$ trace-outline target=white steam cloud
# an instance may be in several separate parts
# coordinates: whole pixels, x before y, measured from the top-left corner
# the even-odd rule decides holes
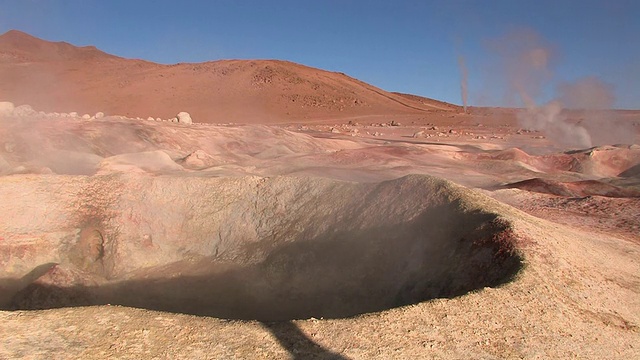
[[[612,86],[595,77],[587,77],[571,83],[562,83],[556,86],[556,97],[545,103],[538,102],[545,90],[549,90],[553,77],[552,67],[555,51],[539,36],[530,29],[510,34],[496,41],[492,47],[501,60],[500,67],[504,70],[508,86],[508,97],[515,96],[518,103],[525,108],[516,115],[522,127],[543,131],[549,139],[562,146],[573,148],[587,148],[598,145],[622,143],[633,143],[635,138],[632,125],[616,118],[615,114],[611,109],[615,101],[614,90]],[[572,110],[569,118],[567,110]]]

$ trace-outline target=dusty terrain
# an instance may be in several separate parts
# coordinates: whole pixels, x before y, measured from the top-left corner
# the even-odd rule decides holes
[[[95,49],[42,41],[18,32],[0,37],[0,100],[33,105],[0,109],[0,328],[0,358],[290,358],[379,359],[454,358],[564,358],[627,359],[640,357],[640,146],[629,143],[570,149],[550,140],[544,132],[521,128],[516,119],[517,110],[476,108],[465,114],[458,107],[423,98],[385,92],[344,76],[284,62],[237,61],[167,66],[113,57]],[[68,86],[30,91],[6,84],[27,84],[26,74],[47,74],[91,88]],[[351,106],[295,108],[286,96],[320,93],[323,104],[339,103],[343,92],[359,100]],[[220,111],[193,97],[203,85],[186,81],[188,71],[216,74],[218,80],[197,75],[230,91],[203,90]],[[635,144],[640,143],[640,111],[619,111],[615,115],[634,130]],[[160,75],[180,77],[178,90],[151,90]],[[103,71],[112,66],[115,73],[147,74],[114,89],[118,77]],[[267,67],[273,71],[251,96],[247,83]],[[190,111],[195,124],[168,121],[180,111]],[[83,62],[105,67],[93,74]],[[332,83],[338,96],[322,89]],[[303,81],[289,83],[291,71]],[[153,93],[144,101],[131,95]],[[578,111],[568,115],[580,122]]]

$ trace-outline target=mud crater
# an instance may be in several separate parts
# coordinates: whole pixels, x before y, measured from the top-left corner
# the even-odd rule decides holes
[[[420,211],[410,216],[408,210],[420,203],[422,190],[416,192],[405,186],[393,186],[399,193],[391,197],[406,204],[391,204],[385,221],[358,222],[356,211],[366,213],[372,209],[353,208],[348,201],[329,216],[321,211],[290,214],[286,220],[261,219],[260,224],[273,224],[270,235],[262,239],[232,242],[223,252],[234,256],[219,256],[217,247],[208,255],[182,254],[182,259],[151,267],[142,267],[109,279],[104,276],[104,262],[117,264],[120,260],[109,252],[105,253],[103,235],[98,228],[89,228],[82,231],[78,244],[69,251],[70,263],[54,263],[41,265],[25,277],[33,280],[15,292],[6,309],[36,309],[105,304],[114,304],[157,310],[234,319],[254,319],[266,321],[311,318],[339,318],[383,310],[436,298],[449,298],[487,287],[493,287],[510,282],[522,267],[522,260],[515,248],[515,237],[509,223],[495,214],[476,209],[471,210],[450,194],[439,194],[440,201],[434,201],[432,206],[421,205]],[[322,232],[305,231],[304,227],[317,221],[332,223]],[[367,191],[394,194],[388,189],[368,186]],[[235,224],[242,219],[237,214],[222,220]],[[310,205],[315,209],[323,209],[323,204]],[[282,232],[287,229],[300,228],[297,232]],[[155,251],[168,251],[159,246]]]

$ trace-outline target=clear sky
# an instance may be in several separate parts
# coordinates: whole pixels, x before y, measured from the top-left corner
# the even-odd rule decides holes
[[[416,94],[461,104],[459,56],[463,58],[468,72],[469,102],[473,105],[511,105],[500,59],[495,50],[509,34],[524,30],[535,35],[554,53],[549,65],[550,77],[537,101],[547,101],[555,96],[555,88],[563,83],[594,76],[611,85],[615,92],[615,107],[640,109],[640,0],[470,0],[406,1],[292,0],[0,0],[0,32],[17,29],[48,40],[69,42],[75,45],[94,45],[106,52],[129,58],[140,58],[160,63],[197,62],[221,59],[282,59],[333,71],[339,71],[387,90]]]

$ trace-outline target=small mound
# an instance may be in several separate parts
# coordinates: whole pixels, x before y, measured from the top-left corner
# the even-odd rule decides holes
[[[572,165],[569,171],[602,177],[615,177],[631,168],[640,164],[640,149],[635,146],[621,146],[604,146],[596,147],[586,150],[567,153],[574,159]]]
[[[517,148],[512,148],[492,153],[482,153],[472,155],[479,160],[494,160],[518,162],[530,170],[541,172],[570,172],[601,177],[615,177],[629,169],[640,164],[640,148],[634,145],[628,146],[604,146],[583,150],[570,151],[566,153],[532,156]]]
[[[490,157],[495,160],[512,160],[519,161],[527,163],[530,160],[531,156],[524,151],[518,148],[510,148],[505,150],[499,151],[494,154],[491,154]]]
[[[532,192],[549,194],[566,197],[574,197],[599,196],[619,198],[640,197],[640,191],[620,187],[595,180],[590,180],[571,182],[562,182],[537,178],[526,180],[505,185],[505,188],[515,188]]]
[[[533,156],[518,148],[509,148],[509,149],[484,153],[485,152],[470,154],[462,154],[462,156],[474,160],[489,160],[499,162],[507,162],[511,164],[528,170],[534,172],[543,172],[549,170],[549,165],[547,160],[537,156]]]
[[[130,153],[118,155],[106,158],[98,164],[99,173],[122,172],[144,172],[159,173],[184,170],[181,166],[174,162],[168,154],[163,151],[158,150],[136,153]]]
[[[224,162],[223,161],[215,158],[202,150],[196,150],[185,157],[177,160],[176,162],[186,168],[194,170],[200,170],[218,165]]]

